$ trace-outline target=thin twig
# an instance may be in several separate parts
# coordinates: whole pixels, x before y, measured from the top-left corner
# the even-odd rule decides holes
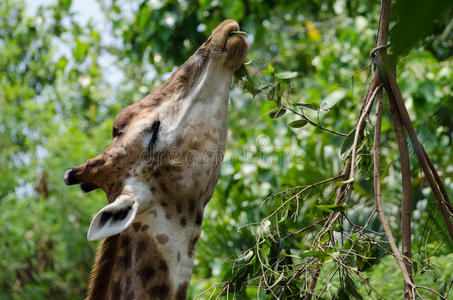
[[[423,153],[433,174],[434,177],[439,186],[440,191],[444,198],[445,199],[449,199],[444,187],[443,183],[436,170],[436,169],[427,153],[426,152],[424,148],[422,148]],[[445,202],[445,203],[448,210],[451,216],[452,215],[453,217],[453,208],[450,202],[448,201]]]
[[[282,107],[294,113],[303,118],[310,124],[321,129],[322,130],[329,132],[333,134],[346,137],[348,134],[343,133],[339,132],[326,128],[315,122],[311,120],[303,114],[300,113],[288,106],[282,105]]]
[[[430,288],[425,286],[417,285],[416,287],[417,289],[421,288],[419,289],[424,289],[438,296],[443,300],[447,300],[447,297],[446,297],[442,295],[438,292]]]
[[[307,231],[316,226],[328,220],[328,218],[324,218],[324,219],[318,221],[303,228],[297,231],[292,233],[284,238],[286,241],[286,239],[290,239],[294,237],[303,232]]]
[[[371,96],[368,101],[363,104],[364,107],[363,112],[360,116],[356,126],[356,130],[354,138],[354,142],[352,147],[351,168],[349,179],[348,182],[354,182],[355,164],[357,150],[357,146],[359,139],[359,133],[363,130],[359,130],[365,127],[364,122],[371,109],[375,97],[382,87],[382,85],[378,85],[374,90],[371,95]]]
[[[344,177],[342,176],[344,175],[340,175],[338,176],[323,180],[305,187],[305,188],[298,192],[294,195],[281,204],[280,206],[267,217],[262,221],[264,221],[268,220],[272,217],[277,213],[285,206],[291,201],[298,196],[309,189],[329,182],[338,180]]]
[[[278,296],[277,300],[280,300],[284,292],[288,286],[289,286],[291,282],[300,277],[302,273],[306,270],[306,268],[305,266],[301,268],[293,275],[290,280],[288,280],[282,288],[279,297]]]

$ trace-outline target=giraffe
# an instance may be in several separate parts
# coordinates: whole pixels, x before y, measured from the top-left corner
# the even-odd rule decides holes
[[[64,180],[67,185],[79,184],[85,193],[102,187],[109,203],[93,217],[87,235],[89,241],[103,239],[98,249],[90,280],[86,299],[187,299],[189,284],[193,269],[195,247],[200,235],[204,209],[215,189],[226,145],[228,99],[233,73],[242,63],[248,49],[248,43],[234,20],[225,20],[213,31],[211,35],[189,59],[174,72],[164,84],[139,101],[125,108],[116,116],[112,131],[113,140],[110,146],[97,156],[76,167],[66,170]]]

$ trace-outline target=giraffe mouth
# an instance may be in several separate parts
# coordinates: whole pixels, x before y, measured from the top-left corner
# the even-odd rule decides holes
[[[91,183],[87,182],[85,183],[81,183],[80,186],[81,190],[86,193],[87,193],[100,188],[98,185]]]
[[[228,35],[228,36],[225,42],[224,51],[230,52],[233,45],[238,46],[235,44],[240,44],[240,47],[244,48],[245,47],[249,48],[248,47],[246,38],[248,34],[242,31],[231,31]]]
[[[228,51],[228,45],[232,40],[241,39],[246,44],[247,42],[245,38],[246,34],[245,32],[241,31],[237,22],[233,20],[225,20],[215,29],[210,37],[206,42],[215,52],[223,53],[222,52]]]
[[[248,43],[246,38],[247,34],[242,31],[236,31],[232,30],[229,34],[225,44],[224,52],[225,52],[227,56],[226,61],[226,65],[228,65],[231,69],[235,70],[240,67],[245,58],[248,48]]]

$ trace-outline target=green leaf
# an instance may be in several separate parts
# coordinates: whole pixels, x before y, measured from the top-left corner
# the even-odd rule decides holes
[[[258,88],[259,82],[257,78],[251,73],[247,70],[246,66],[245,65],[247,64],[243,64],[234,74],[235,78],[239,81],[242,82],[243,87],[254,96],[258,94],[260,90]]]
[[[335,105],[345,97],[346,93],[346,91],[344,90],[337,90],[327,95],[327,96],[321,103],[320,108],[323,110],[328,110],[335,106]]]
[[[281,117],[286,113],[286,109],[280,108],[276,108],[271,112],[270,111],[269,115],[272,119],[276,119]]]
[[[390,40],[392,44],[392,52],[396,54],[397,56],[404,55],[419,42],[423,41],[427,37],[436,32],[436,28],[445,28],[447,24],[451,22],[451,14],[448,14],[452,7],[452,2],[443,0],[433,0],[428,2],[421,0],[401,0],[395,2],[394,13],[396,22],[392,29]]]
[[[340,205],[331,204],[327,205],[315,205],[315,207],[323,211],[330,212],[344,212],[348,210],[349,206],[347,205]]]
[[[314,111],[318,111],[320,109],[319,105],[315,104],[309,104],[299,103],[295,103],[294,105],[302,108],[303,109],[311,110]]]
[[[276,75],[274,76],[279,79],[289,79],[297,77],[298,73],[298,72],[285,71],[274,74]]]
[[[341,154],[345,153],[347,151],[352,147],[354,140],[354,138],[356,130],[354,128],[348,135],[344,141],[341,147]]]
[[[275,72],[275,68],[270,64],[268,64],[267,69],[266,69],[262,71],[264,74],[271,75]]]
[[[300,119],[300,120],[293,121],[289,123],[289,126],[293,128],[300,128],[305,126],[308,122],[308,121],[304,119]]]

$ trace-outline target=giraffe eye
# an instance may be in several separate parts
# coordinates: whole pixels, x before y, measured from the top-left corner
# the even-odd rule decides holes
[[[115,126],[113,126],[112,131],[112,136],[113,138],[121,136],[123,134],[124,130],[120,130]]]
[[[151,153],[153,149],[158,137],[158,133],[160,128],[160,121],[155,121],[150,128],[146,129],[151,133],[151,137],[148,145],[148,149]]]

